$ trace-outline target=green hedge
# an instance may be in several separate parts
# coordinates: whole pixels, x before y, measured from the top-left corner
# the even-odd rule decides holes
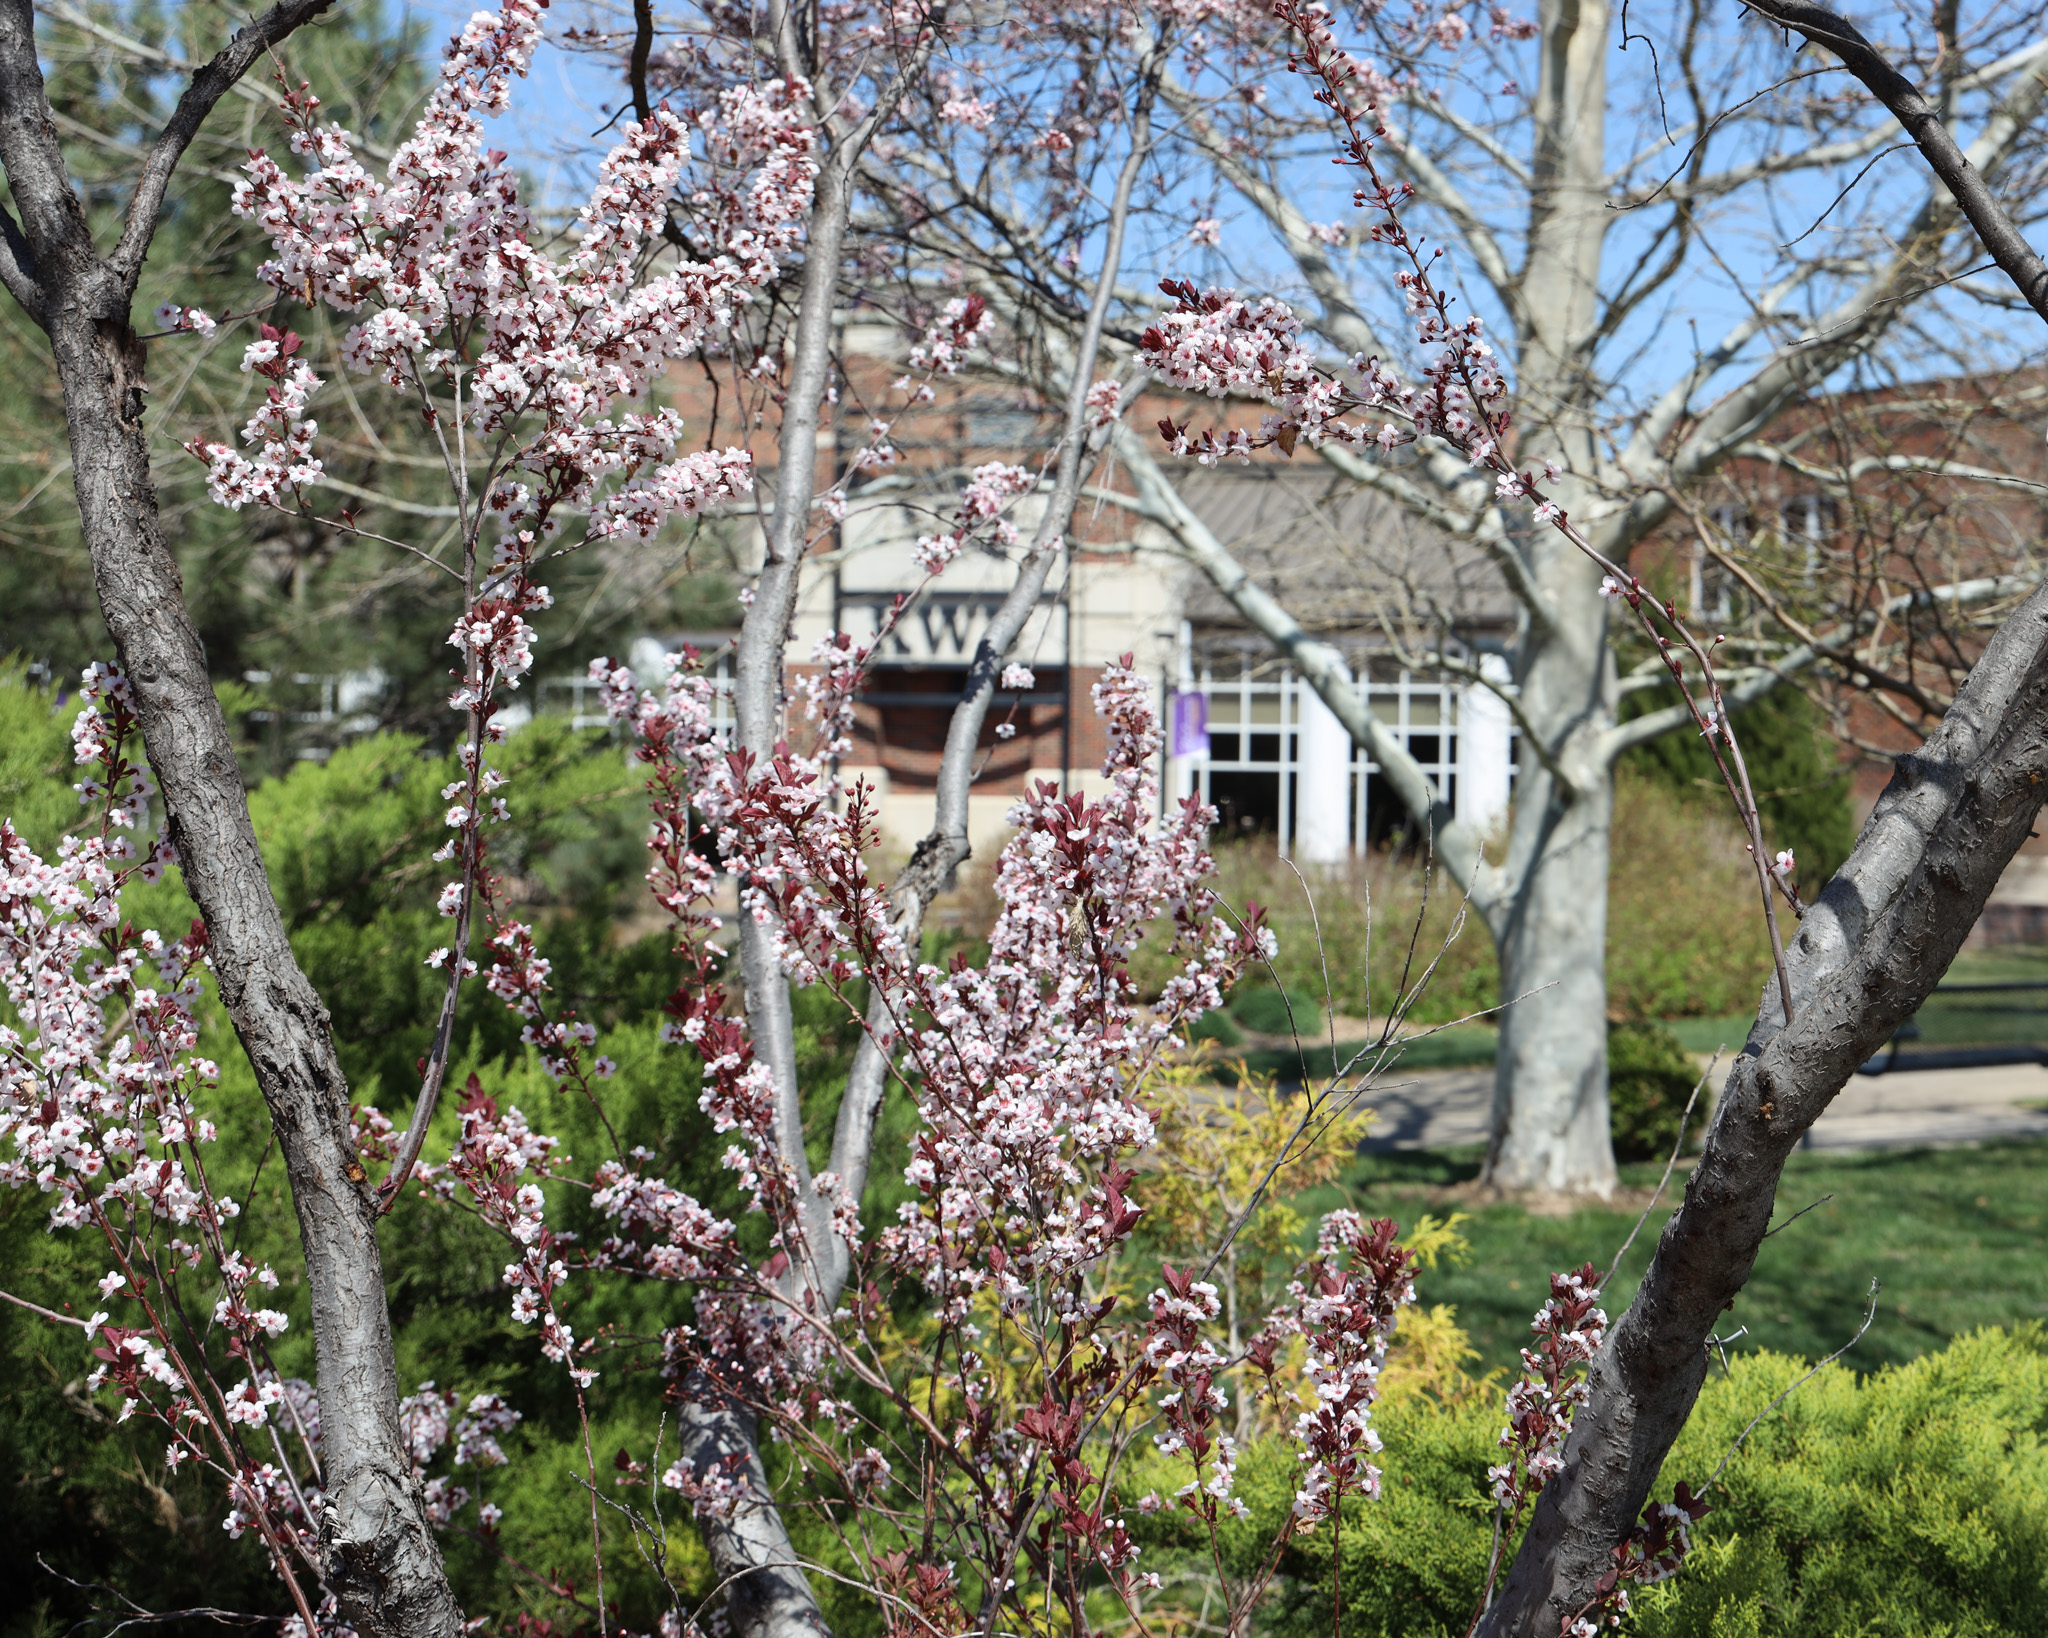
[[[1963,1336],[1941,1352],[1861,1378],[1839,1365],[1822,1370],[1761,1423],[1715,1487],[1688,1566],[1672,1582],[1640,1591],[1623,1633],[1656,1638],[2037,1638],[2048,1626],[2048,1334],[2033,1323]],[[1502,1418],[1499,1392],[1478,1392],[1451,1407],[1417,1395],[1382,1406],[1384,1497],[1346,1507],[1342,1539],[1343,1631],[1347,1638],[1453,1638],[1467,1629],[1483,1578],[1492,1522],[1485,1477]],[[1797,1358],[1761,1353],[1735,1358],[1709,1381],[1654,1493],[1666,1497],[1677,1479],[1707,1480],[1744,1426],[1809,1368]],[[1327,1526],[1290,1544],[1260,1626],[1276,1638],[1325,1638],[1332,1630],[1332,1533]],[[1235,1573],[1278,1526],[1296,1485],[1295,1465],[1280,1441],[1263,1441],[1244,1452],[1238,1488],[1253,1516],[1225,1531],[1225,1560]],[[1170,1511],[1147,1518],[1130,1508],[1125,1515],[1144,1541],[1143,1569],[1198,1574],[1206,1557],[1187,1522]],[[1154,1458],[1124,1483],[1127,1503],[1152,1487],[1168,1495],[1187,1478]]]

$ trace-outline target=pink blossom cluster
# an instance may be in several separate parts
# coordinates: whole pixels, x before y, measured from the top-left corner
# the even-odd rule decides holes
[[[1507,1398],[1508,1421],[1497,1442],[1509,1457],[1487,1471],[1496,1503],[1510,1523],[1519,1517],[1523,1505],[1563,1470],[1563,1451],[1577,1407],[1585,1402],[1587,1391],[1581,1371],[1603,1342],[1608,1319],[1599,1306],[1599,1279],[1590,1263],[1573,1272],[1552,1274],[1550,1295],[1531,1323],[1537,1347],[1521,1351],[1523,1370]]]
[[[496,1393],[476,1393],[466,1404],[454,1390],[440,1390],[430,1379],[398,1404],[400,1435],[411,1461],[414,1479],[422,1484],[429,1524],[438,1529],[446,1529],[475,1496],[449,1473],[428,1477],[427,1468],[453,1439],[452,1465],[484,1472],[510,1462],[498,1437],[516,1427],[523,1418]],[[502,1508],[487,1502],[479,1506],[479,1523],[486,1532],[494,1531],[503,1518]]]
[[[738,1464],[709,1463],[700,1475],[694,1463],[680,1458],[661,1473],[660,1481],[662,1488],[675,1492],[691,1505],[693,1517],[700,1519],[730,1519],[748,1501],[750,1487],[745,1476],[738,1471]]]
[[[1276,443],[1290,456],[1300,440],[1315,447],[1327,439],[1388,449],[1420,437],[1441,437],[1512,487],[1512,495],[1541,500],[1531,475],[1516,472],[1504,452],[1510,421],[1507,381],[1484,338],[1480,318],[1451,319],[1449,298],[1431,281],[1430,270],[1440,252],[1424,255],[1400,217],[1413,186],[1384,178],[1372,154],[1389,136],[1380,109],[1402,86],[1338,46],[1328,10],[1312,0],[1278,0],[1273,15],[1299,40],[1288,66],[1315,81],[1314,99],[1335,113],[1345,131],[1341,163],[1362,172],[1353,203],[1379,213],[1369,237],[1397,249],[1408,264],[1395,275],[1419,345],[1431,350],[1417,383],[1407,382],[1378,358],[1355,357],[1348,385],[1322,368],[1299,340],[1300,322],[1288,306],[1270,298],[1251,303],[1226,290],[1199,291],[1185,280],[1161,283],[1177,305],[1140,338],[1145,360],[1168,381],[1214,396],[1249,396],[1275,406],[1255,435],[1239,429],[1189,439],[1185,425],[1164,421],[1161,430],[1177,454],[1194,453],[1207,464]],[[1418,4],[1409,32],[1454,48],[1471,32],[1456,6],[1435,14]],[[1494,18],[1496,36],[1522,37],[1523,29],[1503,12]],[[1344,421],[1343,416],[1385,411],[1407,424]]]
[[[1174,1495],[1181,1505],[1213,1528],[1222,1512],[1242,1519],[1248,1508],[1234,1493],[1237,1452],[1235,1439],[1219,1431],[1218,1419],[1228,1404],[1221,1376],[1230,1363],[1215,1347],[1209,1335],[1222,1310],[1216,1286],[1166,1264],[1160,1274],[1166,1285],[1152,1293],[1143,1357],[1154,1378],[1168,1390],[1156,1400],[1165,1426],[1154,1442],[1166,1457],[1185,1456],[1194,1474]],[[1206,1484],[1201,1477],[1205,1461],[1212,1467]]]
[[[1095,429],[1111,424],[1121,416],[1123,405],[1123,389],[1121,383],[1111,377],[1092,382],[1086,397],[1090,428]]]
[[[1358,357],[1350,362],[1351,385],[1325,370],[1302,340],[1302,323],[1289,305],[1272,297],[1251,301],[1223,289],[1200,290],[1185,281],[1164,280],[1161,287],[1177,303],[1140,336],[1146,364],[1165,380],[1207,396],[1261,399],[1275,407],[1254,433],[1238,427],[1190,438],[1186,424],[1162,419],[1161,432],[1176,454],[1193,454],[1206,465],[1228,457],[1246,461],[1255,450],[1276,444],[1289,456],[1300,442],[1315,448],[1327,440],[1388,450],[1423,436],[1441,436],[1467,452],[1477,465],[1493,465],[1508,424],[1507,387],[1476,316],[1452,323],[1413,274],[1401,274],[1420,341],[1441,348],[1425,367],[1421,384],[1407,383],[1378,359]],[[1405,423],[1346,421],[1343,416],[1388,411]],[[1519,497],[1534,483],[1509,469],[1500,478]]]
[[[462,866],[441,897],[456,936],[431,959],[456,985],[475,968],[466,951],[475,900],[490,893],[482,825],[506,816],[483,746],[503,734],[494,717],[532,662],[530,616],[550,603],[533,572],[568,515],[583,514],[585,539],[651,537],[668,518],[720,506],[751,489],[751,464],[744,450],[682,450],[683,421],[672,409],[617,411],[644,396],[657,370],[698,348],[777,273],[798,242],[818,169],[807,87],[796,81],[730,88],[691,125],[664,108],[627,127],[603,162],[566,256],[539,249],[504,154],[484,149],[482,119],[507,109],[512,78],[525,73],[543,26],[540,0],[508,0],[498,12],[478,12],[451,46],[426,110],[379,180],[359,161],[349,132],[319,119],[319,99],[305,86],[284,89],[293,150],[313,167],[295,178],[266,153],[253,154],[234,206],[266,231],[276,253],[261,275],[283,293],[362,316],[344,340],[349,365],[419,398],[437,432],[445,427],[436,392],[500,449],[482,484],[482,507],[469,524],[469,478],[451,455],[450,468],[472,534],[488,518],[499,532],[488,572],[467,575],[467,606],[449,638],[463,659],[450,706],[471,718],[463,780],[449,791],[450,856]],[[306,402],[320,383],[303,362],[291,362],[299,340],[266,327],[244,366],[272,380],[265,403],[244,432],[255,453],[195,445],[224,504],[304,505],[303,489],[321,477]],[[677,194],[716,252],[648,277],[646,249],[668,229]],[[688,180],[693,134],[704,150],[703,172]]]
[[[215,1086],[218,1066],[195,1054],[205,937],[201,927],[174,941],[124,922],[119,896],[131,880],[154,880],[174,858],[166,833],[140,847],[131,835],[147,822],[151,789],[146,771],[127,755],[137,730],[125,677],[98,664],[85,672],[73,744],[78,761],[91,770],[77,785],[81,803],[98,807],[97,822],[62,838],[55,861],[42,860],[6,822],[0,822],[0,976],[14,1021],[0,1027],[0,1140],[11,1143],[12,1155],[0,1162],[0,1182],[18,1188],[31,1185],[53,1198],[49,1221],[54,1229],[133,1224],[146,1234],[157,1223],[214,1239],[239,1207],[207,1186],[198,1152],[217,1132],[195,1109],[194,1097]],[[122,1268],[102,1291],[133,1285],[134,1269]]]
[[[308,1452],[317,1438],[318,1410],[305,1386],[279,1377],[267,1346],[289,1328],[288,1316],[272,1302],[280,1279],[231,1243],[239,1202],[215,1186],[204,1157],[218,1130],[199,1108],[221,1071],[197,1052],[207,937],[201,924],[173,941],[123,915],[122,893],[176,862],[166,835],[139,845],[151,809],[149,777],[130,755],[138,730],[127,680],[113,667],[88,668],[72,736],[86,821],[61,841],[55,861],[42,860],[7,822],[0,822],[0,975],[12,1021],[0,1027],[0,1139],[10,1143],[0,1182],[51,1196],[51,1231],[87,1229],[103,1240],[111,1265],[97,1283],[100,1307],[84,1319],[49,1316],[79,1327],[94,1346],[87,1391],[117,1394],[122,1422],[141,1414],[162,1429],[171,1471],[193,1462],[220,1480],[231,1504],[224,1526],[234,1535],[253,1528],[294,1591],[293,1565],[318,1570],[315,1519],[322,1497],[286,1467],[280,1432],[295,1432]]]
[[[852,751],[855,699],[874,655],[912,601],[911,594],[899,594],[879,622],[875,636],[858,640],[842,630],[820,639],[812,650],[812,669],[795,680],[805,717],[813,724],[813,743],[805,760],[815,774],[829,782],[835,780],[838,762]]]
[[[267,323],[261,324],[259,339],[247,345],[241,370],[269,380],[264,399],[242,430],[243,442],[259,448],[253,457],[246,457],[226,444],[197,440],[186,447],[207,462],[209,493],[216,502],[238,511],[246,504],[280,505],[288,494],[295,505],[303,503],[303,489],[318,482],[324,469],[312,448],[319,424],[305,413],[308,402],[321,383],[304,361],[294,358],[302,343],[297,333],[282,331]]]
[[[167,331],[191,332],[209,338],[217,329],[217,321],[205,311],[195,306],[186,306],[167,302],[159,305],[154,314],[156,322]]]
[[[974,347],[985,339],[993,327],[993,318],[982,295],[972,294],[947,300],[910,350],[907,361],[912,370],[942,377],[955,376]],[[906,375],[895,383],[897,391],[911,390],[911,376]],[[931,400],[928,386],[920,389],[923,402]]]
[[[1699,1493],[1683,1480],[1676,1485],[1672,1502],[1649,1504],[1627,1538],[1612,1550],[1612,1563],[1596,1582],[1594,1596],[1587,1604],[1561,1622],[1561,1638],[1596,1638],[1602,1626],[1618,1628],[1630,1608],[1629,1584],[1652,1585],[1676,1575],[1691,1549],[1691,1526],[1711,1510]]]
[[[989,462],[976,467],[962,493],[954,518],[945,532],[918,537],[913,558],[927,574],[939,574],[978,536],[987,536],[996,550],[1007,550],[1017,544],[1018,531],[1005,514],[1012,501],[1036,488],[1037,476],[1025,468],[1000,462]]]
[[[501,1119],[497,1102],[486,1094],[477,1075],[471,1074],[460,1109],[461,1132],[444,1170],[435,1179],[436,1188],[448,1197],[459,1183],[468,1193],[480,1218],[512,1242],[516,1259],[504,1267],[503,1283],[513,1290],[512,1315],[521,1325],[540,1321],[540,1345],[545,1358],[568,1366],[579,1387],[587,1387],[597,1373],[571,1362],[578,1350],[574,1331],[562,1318],[555,1299],[570,1273],[561,1253],[562,1237],[545,1224],[545,1194],[540,1184],[556,1163],[557,1139],[532,1133],[515,1107]]]
[[[893,1022],[882,1043],[914,1078],[920,1127],[907,1175],[918,1195],[879,1239],[865,1236],[856,1201],[829,1172],[812,1180],[839,1240],[873,1276],[914,1277],[940,1299],[940,1322],[962,1337],[961,1380],[971,1461],[993,1476],[1020,1457],[988,1420],[985,1372],[967,1338],[978,1292],[1020,1324],[1094,1332],[1107,1312],[1089,1290],[1090,1273],[1127,1240],[1140,1215],[1124,1156],[1151,1141],[1152,1121],[1129,1090],[1189,1019],[1217,1003],[1246,960],[1272,945],[1256,920],[1242,932],[1212,915],[1205,810],[1191,802],[1161,827],[1152,777],[1159,741],[1148,684],[1127,666],[1112,668],[1096,692],[1109,732],[1103,798],[1038,791],[1017,809],[1018,832],[999,862],[1000,914],[985,969],[922,965],[896,935],[885,894],[866,874],[872,798],[861,786],[832,801],[820,772],[785,747],[764,764],[724,750],[712,732],[709,685],[686,660],[659,690],[638,690],[622,667],[593,667],[614,717],[633,726],[654,802],[649,885],[674,920],[685,971],[667,1033],[703,1059],[705,1112],[732,1139],[725,1162],[770,1229],[765,1259],[744,1254],[734,1224],[650,1172],[651,1155],[636,1150],[598,1168],[593,1199],[610,1230],[580,1264],[695,1286],[695,1316],[664,1339],[665,1370],[743,1398],[859,1494],[891,1482],[891,1459],[871,1443],[824,1446],[851,1410],[833,1390],[839,1372],[860,1376],[859,1340],[881,1302],[874,1277],[830,1323],[804,1305],[818,1259],[793,1171],[777,1149],[772,1088],[722,990],[705,902],[712,882],[691,828],[713,825],[720,855],[743,881],[742,910],[770,928],[792,976],[842,990],[862,976],[879,989]],[[1015,1437],[1046,1448],[1056,1483],[1046,1502],[1070,1539],[1124,1582],[1136,1550],[1075,1443],[1082,1423],[1062,1410],[1049,1422],[1020,1414]],[[513,1183],[458,1155],[445,1176],[459,1175],[520,1249],[514,1303],[557,1324],[550,1307],[575,1257],[551,1246],[537,1193],[524,1216]],[[1184,948],[1184,963],[1149,1014],[1139,1006],[1126,968],[1137,939],[1163,915]],[[659,1482],[708,1513],[737,1505],[737,1475],[670,1466]],[[1233,1512],[1234,1447],[1205,1433],[1210,1502]],[[1133,1367],[1175,1375],[1193,1366],[1156,1349]],[[1219,1392],[1212,1375],[1187,1403],[1209,1416]],[[859,646],[847,641],[825,659],[856,670]],[[1103,1393],[1077,1377],[1057,1392]],[[483,1129],[466,1114],[465,1146]]]
[[[1290,1290],[1290,1304],[1280,1317],[1306,1340],[1305,1375],[1315,1394],[1315,1405],[1299,1415],[1294,1431],[1305,1473],[1294,1503],[1295,1516],[1306,1526],[1337,1515],[1346,1494],[1377,1498],[1382,1474],[1370,1459],[1383,1444],[1371,1421],[1380,1372],[1401,1308],[1414,1302],[1413,1257],[1397,1240],[1397,1224],[1386,1218],[1366,1223],[1354,1212],[1342,1210],[1326,1215],[1319,1228],[1317,1251]]]
[[[1001,904],[985,966],[942,973],[927,965],[900,975],[908,994],[891,1010],[907,1022],[912,1005],[932,1021],[901,1040],[919,1071],[921,1139],[906,1176],[920,1196],[884,1238],[889,1259],[953,1309],[992,1277],[1005,1303],[1022,1302],[1028,1287],[1057,1291],[1127,1238],[1139,1212],[1122,1192],[1120,1157],[1151,1143],[1152,1119],[1124,1088],[1196,1016],[1212,1007],[1270,937],[1255,918],[1240,932],[1212,914],[1205,809],[1191,799],[1164,825],[1155,826],[1157,728],[1148,685],[1128,666],[1112,666],[1095,687],[1095,703],[1107,729],[1106,794],[1097,800],[1042,784],[1011,812],[1016,831],[997,864],[996,891]],[[1167,916],[1186,958],[1146,1017],[1139,1014],[1126,963],[1149,922]],[[950,1255],[948,1246],[989,1241],[1004,1254],[984,1268]],[[1078,927],[1085,958],[1073,951]]]

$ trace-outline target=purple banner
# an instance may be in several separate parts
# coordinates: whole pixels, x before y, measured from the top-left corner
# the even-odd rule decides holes
[[[1206,757],[1210,751],[1207,724],[1207,701],[1204,693],[1177,693],[1173,696],[1171,754],[1176,757]]]

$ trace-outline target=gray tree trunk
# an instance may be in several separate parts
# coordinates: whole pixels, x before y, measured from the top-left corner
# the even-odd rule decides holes
[[[263,52],[325,6],[326,0],[281,5],[241,33],[199,73],[146,160],[116,252],[100,257],[69,182],[41,78],[28,0],[0,0],[0,153],[21,222],[0,210],[0,281],[48,334],[64,403],[77,500],[104,616],[133,692],[149,762],[163,794],[186,885],[205,919],[219,992],[258,1079],[292,1186],[306,1262],[323,1422],[322,1475],[329,1504],[318,1519],[328,1587],[364,1638],[457,1638],[463,1626],[398,1428],[396,1375],[376,1230],[377,1207],[350,1137],[347,1089],[335,1054],[326,1010],[294,959],[254,835],[239,767],[160,521],[143,420],[146,355],[129,318],[136,285],[170,173],[209,108]]]
[[[289,1176],[306,1264],[322,1414],[322,1468],[329,1505],[319,1520],[328,1584],[357,1630],[390,1638],[455,1638],[463,1625],[397,1424],[398,1387],[376,1229],[378,1210],[349,1133],[349,1092],[335,1054],[328,1013],[292,955],[251,823],[239,766],[159,519],[142,420],[143,353],[128,324],[123,311],[99,319],[74,310],[55,316],[49,331],[64,396],[75,486],[102,610],[132,688],[151,768],[160,783],[186,887],[203,913],[220,995],[257,1075]]]
[[[1855,1071],[1927,997],[1959,950],[2007,863],[2035,826],[2048,785],[2048,587],[2036,591],[1998,632],[1953,707],[1920,751],[1901,757],[1849,860],[1819,896],[1787,950],[1795,1017],[1786,1025],[1774,977],[1720,1099],[1703,1153],[1636,1295],[1588,1370],[1589,1399],[1575,1419],[1560,1478],[1544,1489],[1501,1596],[1480,1628],[1484,1638],[1551,1638],[1591,1600],[1615,1544],[1628,1536],[1709,1368],[1708,1338],[1745,1285],[1770,1220],[1783,1166],[1795,1145]]]
[[[1561,801],[1548,774],[1525,769],[1515,831],[1535,831],[1536,850],[1498,926],[1497,943],[1504,1008],[1496,1064],[1493,1123],[1483,1177],[1500,1188],[1610,1194],[1617,1179],[1610,1137],[1606,1042],[1606,903],[1613,801],[1610,780],[1596,779],[1575,799]]]

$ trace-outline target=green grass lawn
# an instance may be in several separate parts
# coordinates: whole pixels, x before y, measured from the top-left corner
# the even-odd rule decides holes
[[[1386,1064],[1386,1072],[1478,1067],[1493,1064],[1499,1032],[1491,1025],[1474,1023],[1447,1027],[1403,1044],[1397,1057]],[[1308,1077],[1328,1078],[1334,1069],[1328,1038],[1304,1036],[1300,1047],[1214,1048],[1221,1080],[1234,1081],[1231,1067],[1241,1060],[1254,1073],[1278,1075],[1285,1084],[1298,1084]],[[1356,1074],[1355,1061],[1368,1043],[1356,1039],[1338,1041],[1335,1067]]]
[[[1959,1046],[2033,1042],[2048,1046],[2048,990],[1995,993],[1936,993],[1915,1019],[1918,1036],[1909,1038],[1909,1046]],[[1412,1070],[1484,1066],[1493,1062],[1498,1033],[1490,1024],[1476,1023],[1450,1027],[1413,1043],[1403,1054],[1402,1066]],[[1944,985],[2026,982],[2048,983],[2048,948],[2024,946],[1962,952],[1944,978]],[[1754,1013],[1662,1020],[1689,1052],[1739,1051],[1748,1034]],[[1300,1078],[1300,1063],[1291,1049],[1268,1049],[1247,1054],[1254,1069],[1277,1072],[1289,1080]],[[1309,1066],[1327,1073],[1327,1050],[1319,1060],[1310,1042]]]
[[[1826,1196],[1833,1197],[1766,1242],[1752,1280],[1723,1324],[1723,1336],[1747,1326],[1742,1344],[1819,1357],[1845,1343],[1861,1320],[1871,1278],[1883,1285],[1875,1324],[1844,1362],[1863,1370],[1916,1357],[1975,1327],[2048,1317],[2048,1259],[2043,1256],[2048,1210],[2048,1142],[2028,1141],[1935,1151],[1902,1151],[1843,1157],[1794,1156],[1780,1190],[1776,1221]],[[1591,1261],[1604,1270],[1635,1220],[1635,1213],[1591,1208],[1556,1217],[1534,1216],[1515,1205],[1476,1208],[1464,1229],[1472,1248],[1466,1264],[1425,1273],[1417,1283],[1422,1302],[1454,1304],[1486,1366],[1513,1365],[1551,1271]],[[1408,1222],[1432,1206],[1431,1190],[1477,1176],[1477,1151],[1361,1156],[1340,1184],[1302,1199],[1304,1210],[1326,1211],[1346,1197],[1359,1210]],[[1605,1306],[1617,1317],[1632,1295],[1671,1205],[1661,1203],[1632,1249]],[[1654,1185],[1660,1165],[1623,1167],[1624,1183],[1641,1188]],[[1673,1201],[1684,1179],[1673,1178]]]

